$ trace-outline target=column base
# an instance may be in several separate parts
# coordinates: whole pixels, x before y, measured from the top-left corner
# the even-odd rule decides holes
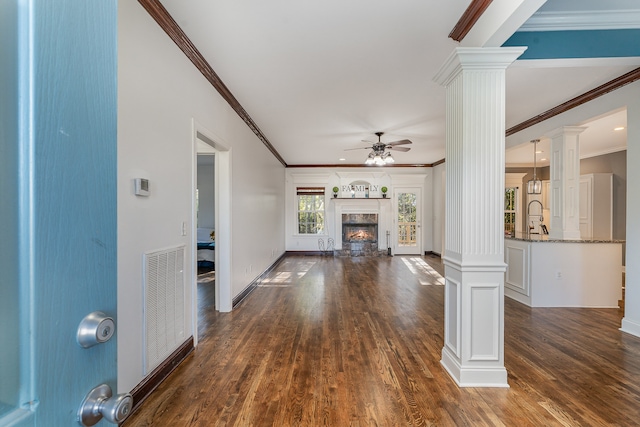
[[[459,387],[509,387],[507,381],[507,372],[504,366],[504,277],[506,265],[495,259],[491,262],[460,263],[454,259],[448,257],[445,261],[445,344],[442,350],[441,363]]]
[[[507,370],[503,367],[498,368],[486,367],[467,367],[463,368],[445,346],[442,351],[442,358],[441,363],[444,368],[449,374],[459,387],[482,387],[509,388],[507,380]]]

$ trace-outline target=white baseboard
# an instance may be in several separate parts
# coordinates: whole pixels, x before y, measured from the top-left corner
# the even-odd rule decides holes
[[[637,337],[640,337],[640,323],[630,320],[626,317],[622,319],[622,323],[620,328],[619,329],[620,331],[633,335]]]

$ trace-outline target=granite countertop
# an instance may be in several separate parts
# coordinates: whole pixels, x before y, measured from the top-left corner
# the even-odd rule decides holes
[[[505,235],[505,239],[514,240],[524,241],[529,242],[540,242],[563,243],[624,243],[626,240],[598,239],[593,239],[589,238],[581,239],[564,239],[550,238],[549,235],[529,233],[516,232],[515,236],[509,235]]]

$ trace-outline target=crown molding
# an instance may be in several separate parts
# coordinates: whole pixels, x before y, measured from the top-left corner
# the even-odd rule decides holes
[[[555,11],[543,12],[539,12],[535,14],[520,27],[519,32],[556,31],[597,30],[603,30],[640,29],[640,10],[602,10],[600,11],[560,12]]]
[[[465,36],[466,36],[491,3],[493,0],[473,0],[458,21],[448,36],[459,43]]]
[[[397,164],[389,164],[382,166],[373,165],[357,164],[306,164],[290,165],[292,164],[286,166],[287,169],[300,168],[363,168],[378,169],[382,170],[386,168],[420,168],[433,167],[433,164]]]
[[[640,56],[635,56],[631,57],[614,57],[592,58],[565,58],[516,60],[509,68],[527,68],[531,69],[540,68],[571,68],[594,67],[635,67],[640,66]]]
[[[621,76],[593,89],[578,96],[568,101],[550,109],[534,117],[512,127],[506,130],[506,137],[510,136],[530,127],[588,102],[640,79],[640,68],[637,68]]]
[[[584,159],[596,157],[611,154],[618,152],[624,151],[628,150],[626,145],[622,146],[618,146],[612,147],[598,151],[593,152],[586,154],[582,154],[578,157],[581,159]]]
[[[482,70],[505,69],[517,59],[528,47],[492,47],[488,48],[480,47],[456,47],[449,56],[433,78],[433,81],[443,86],[448,86],[462,70]]]
[[[247,112],[223,82],[186,34],[169,13],[158,0],[138,0],[142,6],[180,49],[238,115],[283,166],[287,168],[287,164],[278,152],[272,145]]]

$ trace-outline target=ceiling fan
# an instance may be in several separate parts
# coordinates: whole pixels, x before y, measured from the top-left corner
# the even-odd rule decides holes
[[[390,153],[385,150],[392,150],[406,152],[411,149],[408,147],[401,147],[401,145],[413,144],[410,140],[406,139],[387,143],[381,143],[381,137],[385,132],[374,132],[378,137],[378,141],[374,142],[363,140],[363,142],[368,142],[372,144],[371,146],[351,149],[346,149],[346,151],[361,149],[369,149],[371,150],[364,164],[371,165],[373,164],[378,165],[382,165],[392,163],[395,161]]]

